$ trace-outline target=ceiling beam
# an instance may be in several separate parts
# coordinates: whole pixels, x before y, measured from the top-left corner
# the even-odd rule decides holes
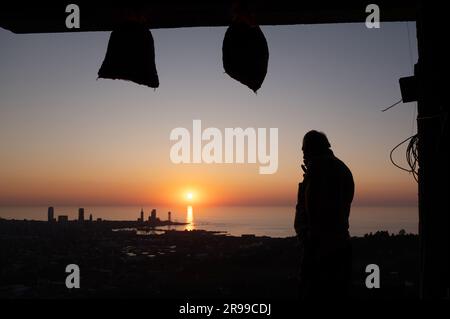
[[[0,26],[15,33],[43,33],[66,32],[104,31],[111,31],[120,23],[129,19],[139,19],[145,23],[149,29],[168,28],[228,26],[231,20],[231,11],[233,0],[188,1],[136,1],[130,0],[121,2],[87,1],[63,1],[46,4],[41,1],[35,1],[31,4],[26,4],[18,1],[0,5]],[[286,1],[282,0],[264,1],[253,1],[247,0],[248,6],[260,25],[285,25],[364,22],[368,14],[365,10],[367,5],[374,1],[351,0],[341,1],[332,0],[312,1]],[[382,0],[376,2],[380,9],[381,21],[416,21],[416,1],[396,0]],[[80,9],[80,29],[66,29],[65,20],[68,15],[65,11],[66,6],[71,3],[76,3]]]

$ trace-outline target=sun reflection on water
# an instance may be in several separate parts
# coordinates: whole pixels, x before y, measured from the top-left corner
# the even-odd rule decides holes
[[[194,222],[193,207],[191,206],[187,206],[187,210],[186,221],[188,224],[185,228],[186,230],[190,231],[194,230]]]

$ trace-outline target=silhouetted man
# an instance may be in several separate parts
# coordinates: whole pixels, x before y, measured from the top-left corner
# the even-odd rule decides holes
[[[349,217],[351,204],[354,194],[354,184],[351,172],[343,162],[334,156],[329,142],[325,134],[317,131],[310,131],[304,136],[302,149],[304,161],[302,168],[304,172],[303,182],[299,183],[298,199],[294,226],[300,242],[300,257],[299,290],[301,299],[326,297],[333,298],[341,298],[347,295],[350,283],[351,269],[351,251],[349,231]]]

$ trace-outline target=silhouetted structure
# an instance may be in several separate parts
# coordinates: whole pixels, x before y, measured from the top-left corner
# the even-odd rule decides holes
[[[48,222],[53,222],[55,221],[54,214],[54,207],[48,207]]]
[[[152,223],[156,223],[157,220],[156,209],[152,209],[150,217],[150,222]]]
[[[169,210],[168,215],[168,221],[171,222],[171,213]]]
[[[352,174],[345,164],[333,155],[327,137],[322,132],[310,131],[304,136],[303,143],[304,165],[301,166],[305,172],[303,182],[299,183],[298,202],[296,207],[295,228],[300,244],[300,255],[301,259],[299,276],[300,298],[342,297],[348,294],[351,271],[351,253],[349,229],[349,217],[351,204],[354,194],[354,184]]]
[[[80,222],[84,222],[85,218],[84,217],[84,208],[79,208],[78,213],[78,221]]]
[[[140,217],[138,220],[141,222],[144,222],[144,213],[143,208],[141,208]]]
[[[89,216],[89,222],[92,222],[93,221],[93,217],[91,213]]]

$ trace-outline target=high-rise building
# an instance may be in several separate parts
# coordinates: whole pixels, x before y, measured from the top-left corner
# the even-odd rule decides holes
[[[54,208],[52,207],[48,207],[48,222],[54,222],[55,218],[54,220]]]
[[[156,221],[156,209],[152,209],[151,214],[150,222],[151,221],[153,223],[157,222]]]
[[[171,213],[169,210],[168,215],[168,221],[171,222]]]
[[[84,222],[84,208],[79,208],[78,213],[78,221],[80,222]]]
[[[140,222],[144,222],[144,213],[143,208],[141,208],[140,217]]]

